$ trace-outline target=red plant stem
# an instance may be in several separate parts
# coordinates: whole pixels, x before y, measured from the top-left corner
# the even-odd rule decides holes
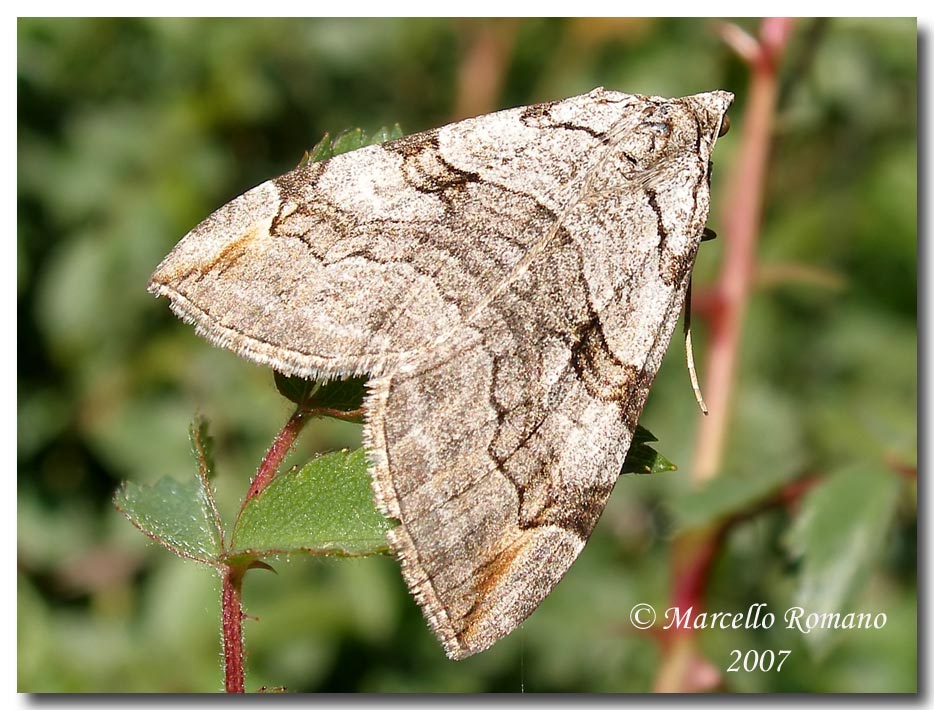
[[[458,120],[483,114],[493,111],[505,80],[513,45],[515,41],[518,24],[515,19],[499,18],[494,20],[480,19],[461,20],[460,26],[466,47],[458,69],[456,97],[451,119]]]
[[[264,490],[274,478],[291,448],[310,417],[308,411],[299,406],[277,435],[262,461],[243,501],[241,508],[241,512],[248,502]]]
[[[708,358],[705,365],[706,381],[703,389],[710,413],[700,423],[694,460],[693,481],[698,484],[715,477],[722,463],[743,322],[755,271],[755,260],[773,121],[778,92],[777,64],[789,34],[791,19],[771,18],[762,22],[758,52],[751,62],[752,74],[737,164],[731,172],[728,182],[723,230],[726,253],[717,292],[718,307],[713,312]]]
[[[698,485],[716,476],[722,465],[743,321],[755,273],[755,258],[774,115],[778,94],[777,67],[790,33],[792,21],[786,18],[769,18],[762,22],[758,41],[746,42],[743,32],[732,33],[743,37],[741,54],[750,64],[751,77],[737,164],[731,172],[726,193],[727,204],[723,232],[726,254],[710,319],[711,330],[704,391],[710,414],[700,422],[694,460],[692,482]],[[682,610],[693,607],[695,614],[702,612],[710,570],[731,522],[721,522],[680,536],[674,540],[672,550],[672,605]],[[690,659],[700,659],[692,630],[688,629],[678,635],[676,643],[666,646],[654,689],[663,692],[680,692],[698,687],[696,679],[689,676],[700,665]],[[730,42],[729,32],[724,32],[724,38]],[[736,47],[736,35],[731,43]]]
[[[222,628],[225,674],[225,688],[228,693],[244,693],[242,585],[245,569],[239,566],[229,565],[224,567],[222,575]],[[249,500],[261,493],[275,477],[285,458],[310,417],[310,412],[299,406],[276,436],[263,459],[243,501],[240,510],[241,515]]]
[[[693,537],[687,536],[680,538],[674,551],[678,568],[678,575],[675,579],[672,591],[672,606],[679,609],[683,612],[692,607],[698,613],[703,602],[703,596],[711,566],[718,551],[725,525],[709,532],[705,531]]]
[[[225,692],[230,693],[244,693],[243,645],[242,624],[243,615],[241,597],[244,569],[237,567],[228,566],[224,568],[222,579],[222,626],[225,672]]]
[[[242,624],[243,617],[242,602],[242,584],[246,568],[236,565],[226,565],[222,573],[222,627],[225,673],[225,688],[227,693],[244,693],[243,643]],[[310,417],[309,411],[299,405],[276,436],[263,459],[243,501],[240,510],[241,515],[250,499],[258,495],[272,482],[291,448]]]

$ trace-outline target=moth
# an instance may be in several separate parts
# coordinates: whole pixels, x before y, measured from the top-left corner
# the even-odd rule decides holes
[[[409,587],[450,659],[460,659],[488,648],[528,617],[564,575],[585,544],[616,482],[646,398],[681,311],[708,213],[711,155],[733,95],[717,90],[673,100],[597,89],[585,95],[492,113],[309,164],[265,182],[220,208],[185,236],[157,268],[148,287],[210,342],[289,375],[320,379],[369,375],[363,431],[377,506],[400,524],[388,533]]]

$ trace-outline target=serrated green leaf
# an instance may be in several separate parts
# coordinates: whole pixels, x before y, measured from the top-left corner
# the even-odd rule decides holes
[[[797,604],[808,614],[840,613],[841,617],[849,611],[847,607],[867,578],[881,551],[896,510],[900,481],[892,472],[866,464],[859,464],[835,472],[807,495],[786,540],[789,551],[803,562],[798,576]],[[826,652],[833,640],[841,638],[847,632],[832,628],[815,628],[803,638],[818,655]]]
[[[646,443],[657,441],[656,437],[641,426],[637,426],[633,434],[631,446],[624,462],[621,473],[652,474],[678,470],[676,466]]]
[[[392,524],[378,512],[373,502],[370,476],[363,449],[351,452],[343,451],[324,455],[295,470],[280,475],[258,496],[247,503],[234,530],[231,556],[249,555],[258,556],[296,552],[356,555],[375,554],[387,550],[386,532]]]
[[[390,127],[382,127],[375,132],[369,139],[369,144],[379,144],[390,140],[394,140],[402,137],[403,133],[400,125],[397,123]]]
[[[331,147],[333,157],[368,145],[364,131],[360,127],[343,131],[333,139]]]
[[[221,533],[217,526],[208,494],[202,485],[200,476],[182,482],[166,477],[151,486],[126,481],[115,495],[114,504],[134,525],[151,538],[180,556],[200,561],[206,564],[215,564],[221,551]]]
[[[306,151],[303,157],[299,163],[298,167],[304,167],[312,163],[322,161],[332,157],[331,142],[330,134],[327,131],[318,142],[310,151]]]
[[[332,139],[329,133],[326,133],[311,151],[307,151],[300,162],[299,167],[307,166],[312,163],[329,159],[337,155],[371,145],[375,145],[391,140],[399,138],[403,135],[401,128],[398,123],[391,127],[382,127],[373,133],[368,134],[360,128],[349,129],[342,132]]]

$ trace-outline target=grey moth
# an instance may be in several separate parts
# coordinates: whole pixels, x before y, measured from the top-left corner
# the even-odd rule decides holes
[[[188,233],[155,270],[148,289],[169,299],[172,309],[211,342],[286,374],[321,379],[368,375],[364,433],[376,503],[385,515],[400,521],[388,534],[407,583],[450,658],[459,659],[485,649],[519,625],[551,591],[583,548],[608,499],[626,456],[636,424],[681,310],[708,213],[710,158],[733,95],[719,90],[673,100],[597,89],[585,95],[492,113],[306,165],[258,186],[225,205]]]

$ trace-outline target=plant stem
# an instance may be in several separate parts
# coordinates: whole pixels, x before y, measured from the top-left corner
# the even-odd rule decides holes
[[[452,112],[452,120],[458,120],[483,114],[493,111],[503,86],[517,32],[518,22],[506,18],[491,20],[476,19],[461,23],[460,28],[465,49],[458,70],[455,106]]]
[[[227,693],[244,693],[243,643],[242,622],[242,584],[246,568],[238,565],[226,565],[222,573],[222,628],[225,675],[225,688]],[[240,506],[240,515],[250,500],[261,493],[272,481],[305,425],[310,418],[310,412],[299,405],[278,433],[263,459]]]
[[[241,567],[226,566],[222,576],[222,627],[225,673],[225,692],[230,693],[244,693],[243,645],[242,624],[243,615],[242,608],[242,584],[244,571]]]
[[[246,495],[241,506],[241,512],[248,502],[264,490],[274,478],[291,448],[310,417],[308,411],[302,407],[298,407],[277,435],[261,463]]]
[[[711,332],[704,391],[710,414],[700,421],[691,482],[697,485],[716,477],[722,465],[744,316],[755,273],[755,258],[774,115],[778,96],[778,65],[791,31],[792,21],[787,18],[768,18],[761,23],[759,38],[753,38],[734,25],[724,25],[720,34],[747,62],[751,70],[749,97],[746,105],[738,161],[729,177],[723,230],[726,246],[726,255],[710,320]],[[693,607],[695,615],[702,612],[710,570],[731,522],[721,521],[703,528],[682,534],[672,542],[672,604],[683,611]],[[689,629],[681,631],[665,648],[655,685],[656,692],[681,692],[711,689],[720,683],[720,675],[696,648],[696,634]]]
[[[700,422],[694,459],[693,482],[700,484],[716,476],[722,464],[743,322],[755,271],[755,254],[759,230],[773,122],[779,87],[777,69],[790,30],[791,20],[786,18],[770,18],[763,21],[756,51],[752,52],[744,42],[744,57],[748,60],[752,71],[738,162],[729,175],[723,231],[726,253],[717,290],[717,307],[712,312],[709,352],[705,368],[707,375],[704,391],[710,414]],[[724,32],[725,37],[735,36]]]

